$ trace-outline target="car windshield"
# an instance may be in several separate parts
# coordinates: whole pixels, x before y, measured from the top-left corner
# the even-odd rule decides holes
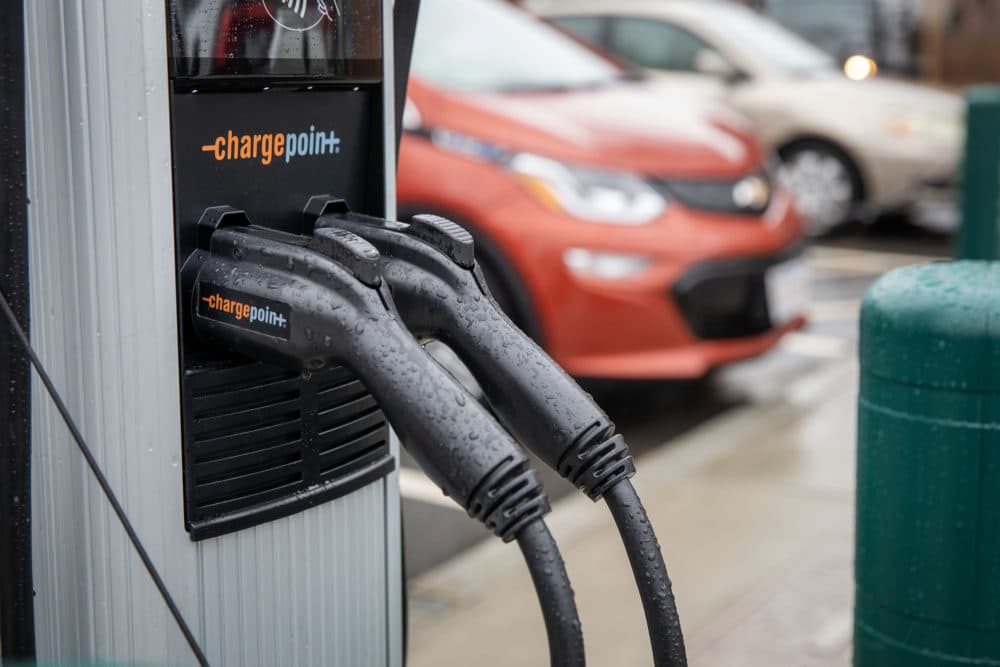
[[[749,52],[766,62],[770,67],[791,75],[807,75],[835,68],[835,62],[827,53],[769,19],[762,17],[748,9],[725,5],[717,5],[710,15],[713,28],[720,34],[732,36],[734,44],[743,51]]]
[[[475,91],[501,91],[508,92],[575,89],[602,86],[623,78],[624,71],[557,30],[526,13],[497,0],[422,0],[412,62],[413,72],[424,80],[447,89]]]
[[[764,13],[795,31],[808,37],[828,42],[832,40],[846,40],[854,43],[867,44],[873,36],[875,15],[872,0],[840,0],[833,2],[826,0],[768,0],[764,5]]]

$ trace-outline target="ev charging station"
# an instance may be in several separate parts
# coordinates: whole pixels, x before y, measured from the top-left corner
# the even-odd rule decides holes
[[[400,505],[395,467],[398,446],[381,412],[358,380],[342,367],[303,375],[203,349],[187,333],[177,269],[197,243],[197,226],[206,209],[229,205],[276,229],[299,233],[309,196],[336,190],[361,212],[394,216],[396,134],[392,0],[124,0],[100,2],[24,2],[32,340],[184,615],[214,665],[401,665]],[[43,392],[35,382],[31,425],[34,629],[38,657],[49,660],[109,659],[128,664],[190,664],[191,654]]]
[[[455,223],[428,214],[395,221],[395,158],[418,2],[382,0],[44,0],[23,3],[23,50],[2,60],[5,87],[24,89],[23,119],[4,105],[5,147],[24,137],[27,177],[22,186],[16,148],[0,166],[8,183],[10,224],[1,236],[0,373],[14,397],[0,421],[8,440],[0,463],[0,658],[149,664],[401,666],[404,638],[398,466],[400,441],[436,486],[504,542],[517,542],[538,597],[553,667],[584,667],[583,633],[566,568],[544,518],[550,506],[522,445],[588,496],[606,503],[622,539],[644,610],[655,667],[685,667],[684,642],[670,581],[655,533],[631,481],[636,469],[624,439],[601,408],[500,310],[476,261],[472,235]],[[426,353],[421,344],[433,338],[450,345],[484,388],[484,406]],[[28,361],[35,371],[27,419]]]

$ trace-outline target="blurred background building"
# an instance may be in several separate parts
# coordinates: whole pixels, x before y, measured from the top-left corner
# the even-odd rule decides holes
[[[952,84],[966,84],[985,81],[1000,81],[1000,4],[994,0],[925,0],[925,14],[923,20],[925,75],[932,80]]]
[[[744,0],[747,4],[810,39],[836,56],[845,58],[857,52],[874,58],[885,71],[913,76],[948,85],[963,85],[976,82],[1000,81],[1000,3],[995,0],[844,0],[834,3],[817,0]]]

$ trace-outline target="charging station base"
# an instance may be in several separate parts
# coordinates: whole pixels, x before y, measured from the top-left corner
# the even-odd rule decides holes
[[[394,473],[379,467],[378,455],[351,459],[371,474],[355,487],[308,495],[341,461],[319,434],[324,428],[342,429],[337,441],[349,449],[358,438],[393,460],[398,446],[369,405],[354,403],[356,386],[336,373],[290,377],[214,350],[188,356],[178,339],[185,327],[177,301],[177,267],[186,242],[177,221],[197,223],[178,200],[173,185],[192,175],[188,166],[177,159],[169,49],[170,6],[231,5],[226,0],[95,4],[88,2],[25,3],[28,93],[28,157],[32,340],[171,593],[214,667],[293,665],[371,667],[402,665],[399,496]],[[36,383],[32,397],[32,526],[37,658],[45,663],[192,664],[191,654],[97,486],[93,483],[53,406]],[[391,0],[378,0],[384,22],[385,75],[362,86],[339,86],[367,116],[356,125],[322,128],[343,137],[342,154],[298,158],[301,207],[311,194],[329,192],[337,177],[323,174],[334,163],[363,169],[364,193],[352,192],[374,212],[392,214],[394,141],[392,128]],[[286,464],[315,461],[287,497],[302,504],[294,510],[256,514],[251,521],[212,525],[248,509],[229,505],[226,512],[189,502],[226,501],[218,475],[255,460],[260,452],[227,449],[247,423],[254,429],[299,429],[311,448],[281,450]],[[253,107],[246,104],[200,127],[207,136],[189,149],[215,170],[197,185],[214,194],[191,206],[244,205],[219,185],[232,184],[248,199],[296,159],[256,176],[202,148],[221,135],[249,133]],[[288,124],[266,123],[250,134],[306,132],[330,118],[329,110],[306,114],[297,103],[286,109]],[[294,393],[307,399],[272,425],[240,413],[238,403],[275,416]],[[254,98],[327,92],[321,85],[265,91],[259,78]],[[236,373],[249,383],[216,393],[217,382]],[[261,225],[269,216],[251,203],[247,209]],[[326,426],[322,411],[343,411]],[[208,101],[210,85],[190,95]],[[268,468],[257,481],[285,474]],[[201,459],[204,443],[221,447]],[[349,133],[366,127],[362,140]],[[357,149],[357,162],[343,150]],[[189,481],[199,494],[188,497]]]

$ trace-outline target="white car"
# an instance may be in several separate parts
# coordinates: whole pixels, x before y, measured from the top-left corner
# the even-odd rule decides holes
[[[784,172],[815,235],[849,219],[892,210],[910,212],[915,223],[941,231],[952,231],[958,220],[955,194],[964,134],[963,105],[960,96],[876,75],[874,62],[860,56],[842,66],[829,55],[774,22],[742,6],[720,0],[530,0],[526,6],[586,40],[677,85],[678,89],[711,96],[748,117],[760,137],[775,147],[784,161]]]

